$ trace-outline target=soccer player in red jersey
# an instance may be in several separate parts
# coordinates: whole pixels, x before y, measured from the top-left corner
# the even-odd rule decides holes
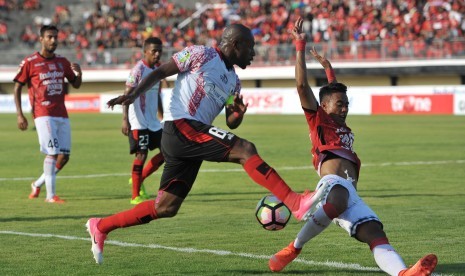
[[[64,57],[54,54],[58,44],[57,38],[59,30],[54,26],[46,25],[40,28],[40,36],[41,50],[25,58],[20,65],[18,72],[14,79],[15,84],[14,93],[17,115],[18,129],[25,131],[28,127],[28,122],[22,111],[21,102],[21,94],[23,86],[27,84],[29,98],[32,109],[32,114],[37,131],[41,151],[46,155],[43,165],[43,177],[45,181],[47,193],[45,201],[51,203],[61,203],[65,202],[56,195],[56,173],[66,165],[69,159],[71,147],[71,133],[69,120],[65,104],[65,77],[74,88],[80,88],[82,80],[82,72],[79,64],[71,63]],[[38,198],[40,190],[40,186],[36,186],[36,182],[41,186],[41,178],[31,185],[32,191],[28,198]]]
[[[150,198],[143,185],[143,181],[163,164],[164,160],[163,156],[161,152],[153,156],[144,167],[149,150],[153,150],[160,147],[162,131],[162,127],[159,119],[163,111],[160,95],[161,89],[161,82],[158,82],[145,93],[139,97],[130,105],[124,105],[123,110],[122,133],[129,137],[130,153],[135,155],[132,166],[132,170],[130,182],[132,185],[132,197],[130,201],[131,204],[138,204]],[[160,65],[159,63],[162,52],[162,41],[156,37],[150,37],[145,40],[143,48],[144,55],[143,59],[139,60],[132,69],[126,82],[125,94],[130,94],[137,86],[141,81]]]
[[[301,219],[311,209],[313,193],[300,194],[293,191],[276,172],[260,157],[254,144],[228,131],[212,126],[212,122],[226,106],[226,123],[230,129],[236,129],[241,123],[247,108],[240,93],[241,87],[239,78],[235,72],[234,64],[245,70],[255,55],[254,47],[255,43],[250,29],[240,24],[232,24],[224,30],[220,44],[218,48],[202,46],[190,46],[173,55],[171,59],[149,74],[132,93],[111,100],[107,103],[111,107],[117,104],[130,104],[156,83],[169,76],[177,74],[177,79],[170,98],[163,105],[163,116],[164,124],[161,145],[165,163],[157,199],[142,202],[132,209],[103,218],[90,218],[86,225],[91,237],[94,258],[98,264],[103,262],[103,248],[107,234],[116,229],[147,223],[153,220],[175,216],[191,189],[203,161],[222,162],[230,162],[242,165],[244,169],[255,182],[269,190],[289,207],[297,219]]]
[[[437,263],[437,256],[430,254],[420,259],[414,266],[407,268],[400,256],[390,244],[383,229],[383,225],[377,216],[359,196],[356,191],[361,163],[353,149],[354,135],[346,123],[349,104],[346,92],[347,88],[344,84],[338,83],[330,62],[320,55],[313,49],[311,53],[325,69],[329,84],[322,87],[319,93],[320,105],[316,99],[308,83],[306,73],[305,49],[306,35],[302,31],[302,19],[298,18],[292,31],[295,41],[297,53],[295,66],[297,89],[309,128],[312,145],[313,164],[321,178],[316,188],[314,208],[309,213],[309,218],[298,234],[296,239],[283,249],[274,255],[269,261],[270,270],[277,272],[282,270],[299,255],[304,244],[319,234],[333,222],[345,230],[353,237],[369,246],[378,265],[384,272],[394,276],[424,276],[432,273]]]

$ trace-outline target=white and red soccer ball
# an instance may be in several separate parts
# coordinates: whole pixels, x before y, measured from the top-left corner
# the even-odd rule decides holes
[[[291,216],[291,212],[285,204],[273,195],[267,195],[262,198],[258,203],[256,209],[255,215],[258,222],[262,225],[264,229],[272,231],[279,230],[283,229],[287,224]]]

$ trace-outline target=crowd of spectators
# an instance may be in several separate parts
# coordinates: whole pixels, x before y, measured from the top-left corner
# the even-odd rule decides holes
[[[257,43],[258,58],[265,57],[271,62],[289,59],[291,39],[288,31],[297,17],[304,17],[304,29],[311,41],[323,49],[333,59],[427,57],[440,57],[445,58],[455,55],[465,55],[465,0],[303,0],[297,1],[275,0],[240,0],[214,1],[187,8],[182,1],[154,0],[97,0],[92,8],[86,11],[83,16],[74,22],[71,21],[71,13],[66,6],[56,6],[54,15],[47,22],[58,25],[60,29],[59,39],[62,46],[75,49],[79,54],[87,49],[91,49],[106,62],[119,62],[111,57],[105,57],[106,50],[116,48],[138,48],[148,36],[159,36],[164,42],[164,47],[178,50],[193,44],[217,45],[222,30],[227,24],[239,22],[251,28]],[[20,38],[24,43],[32,47],[37,40],[37,30],[44,21],[42,17],[42,21],[27,25]],[[11,1],[0,0],[0,6]],[[37,4],[38,0],[28,0]]]
[[[41,6],[40,0],[21,0],[23,1],[15,0],[0,0],[0,43],[5,44],[9,44],[12,40],[9,34],[8,23],[5,19],[3,15],[13,11],[24,10],[26,11],[31,10],[40,10]]]
[[[36,10],[41,8],[41,5],[40,0],[0,0],[0,10],[3,11],[25,10]]]

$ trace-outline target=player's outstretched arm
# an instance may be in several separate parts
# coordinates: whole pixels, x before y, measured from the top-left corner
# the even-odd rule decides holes
[[[116,98],[114,98],[107,102],[108,107],[112,107],[116,105],[127,105],[132,104],[137,97],[141,94],[146,92],[155,84],[163,79],[176,74],[180,72],[176,64],[172,58],[169,62],[165,63],[153,71],[143,79],[135,89],[130,93],[126,95],[122,95]]]
[[[295,73],[297,90],[298,92],[302,107],[306,109],[314,110],[317,111],[318,103],[315,97],[311,88],[308,83],[307,75],[307,71],[305,57],[305,52],[306,36],[302,29],[302,25],[303,21],[302,18],[298,18],[291,32],[294,38],[296,47],[296,56]]]
[[[331,64],[326,58],[327,57],[323,56],[319,55],[319,54],[314,47],[310,50],[310,51],[314,58],[322,65],[325,70],[326,75],[329,83],[337,82],[335,74]]]

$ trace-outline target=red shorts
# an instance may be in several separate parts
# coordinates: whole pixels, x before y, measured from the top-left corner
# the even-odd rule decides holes
[[[160,189],[171,193],[183,198],[185,198],[191,189],[203,161],[223,162],[227,162],[229,154],[234,145],[239,138],[232,133],[210,125],[206,125],[198,121],[185,119],[169,121],[164,123],[163,133],[161,143],[162,152],[165,159],[165,164],[161,180]]]

